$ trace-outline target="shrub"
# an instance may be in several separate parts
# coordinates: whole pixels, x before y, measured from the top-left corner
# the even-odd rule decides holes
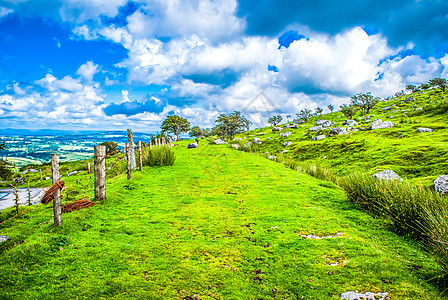
[[[175,160],[175,155],[171,148],[168,146],[164,146],[160,147],[153,147],[152,149],[146,148],[142,151],[143,163],[144,166],[148,166],[152,167],[159,166],[169,166],[174,164]]]

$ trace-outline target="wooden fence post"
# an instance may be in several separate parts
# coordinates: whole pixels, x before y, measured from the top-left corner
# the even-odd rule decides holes
[[[160,138],[162,139],[162,146],[165,146],[165,138],[164,137]]]
[[[135,170],[136,168],[135,149],[135,145],[133,139],[133,133],[131,129],[127,129],[129,147],[130,157],[131,166],[132,170]]]
[[[150,138],[149,143],[149,149],[152,149],[152,141]]]
[[[139,167],[140,171],[143,171],[143,165],[142,150],[142,142],[140,141],[138,141],[138,145],[139,159]]]
[[[168,143],[170,148],[172,147],[171,138],[170,136],[168,139]]]
[[[40,168],[40,181],[42,181],[43,180],[42,171]]]
[[[95,188],[95,201],[106,200],[106,146],[98,146],[100,145],[94,147],[94,166]]]
[[[130,154],[130,148],[129,150],[130,146],[129,143],[126,143],[126,148],[127,164],[127,179],[130,180],[131,178],[131,171],[132,167],[131,169]]]
[[[87,164],[87,174],[90,174],[91,170],[91,166],[89,161]]]
[[[54,226],[59,226],[62,224],[61,209],[61,189],[57,188],[55,192],[53,194],[53,202],[54,222]],[[59,153],[52,153],[51,156],[52,178],[52,180],[53,186],[60,178],[59,157]]]

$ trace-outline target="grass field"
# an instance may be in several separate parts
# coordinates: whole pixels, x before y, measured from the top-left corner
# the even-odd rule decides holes
[[[75,298],[164,299],[337,299],[341,293],[352,290],[379,292],[389,292],[390,299],[444,299],[440,291],[430,283],[439,273],[437,264],[415,244],[387,230],[387,222],[371,217],[348,200],[343,190],[331,183],[316,179],[255,155],[233,150],[226,146],[201,145],[198,149],[186,149],[185,141],[175,150],[176,160],[174,166],[157,168],[145,167],[143,172],[135,172],[131,181],[126,180],[125,174],[109,179],[107,185],[107,200],[85,210],[63,214],[63,227],[53,228],[51,206],[40,205],[26,209],[25,213],[0,225],[0,234],[10,236],[10,240],[0,244],[0,299],[71,299]],[[93,194],[92,177],[81,173],[66,178],[68,188],[63,199],[72,193],[71,200]],[[324,239],[305,239],[301,235],[327,236],[342,233],[339,237]],[[11,216],[11,210],[0,212],[0,222]]]

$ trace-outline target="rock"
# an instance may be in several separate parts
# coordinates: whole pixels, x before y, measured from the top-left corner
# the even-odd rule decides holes
[[[359,299],[368,300],[385,300],[387,298],[388,292],[377,293],[369,292],[362,293],[358,293],[358,291],[355,292],[351,291],[347,291],[349,292],[342,293],[340,297],[340,299],[353,300],[361,300]]]
[[[237,150],[240,148],[239,144],[231,144],[231,146]]]
[[[312,137],[312,141],[324,139],[327,137],[324,135],[319,135],[317,136],[313,138]]]
[[[268,137],[267,140],[270,140],[271,138],[272,137]]]
[[[298,128],[298,124],[293,124],[289,125],[289,128],[296,129]]]
[[[250,147],[251,143],[252,142],[248,142],[243,146],[246,147]]]
[[[423,108],[421,107],[417,108],[415,108],[415,111],[423,110]]]
[[[10,238],[7,236],[0,235],[0,243],[4,242]]]
[[[386,128],[390,128],[394,126],[393,122],[389,121],[385,121],[384,123],[381,119],[376,119],[370,124],[369,129],[369,130],[382,129]]]
[[[269,156],[268,159],[273,160],[277,159],[276,158],[276,156]]]
[[[402,101],[415,101],[415,98],[411,97],[409,98],[407,98]]]
[[[265,133],[258,133],[258,135],[263,136],[261,135],[265,135]]]
[[[358,123],[356,121],[347,119],[348,120],[343,121],[342,125],[345,126],[358,126]]]
[[[47,180],[51,179],[51,177],[45,177],[45,180]]]
[[[19,184],[24,184],[25,183],[23,178],[22,177],[18,177],[13,180],[13,181]]]
[[[437,193],[443,195],[447,195],[448,193],[448,175],[440,175],[434,182],[434,186]]]
[[[324,129],[323,128],[322,126],[314,126],[312,127],[311,128],[310,126],[309,131],[313,131],[316,132]]]
[[[291,134],[291,132],[282,132],[284,133],[279,133],[279,136],[282,137],[289,137]]]
[[[299,119],[294,119],[293,122],[293,124],[297,124],[295,125],[300,124],[304,123],[303,120]]]
[[[303,132],[303,136],[306,136],[308,134],[304,133]]]
[[[40,172],[37,170],[33,169],[30,169],[26,170],[20,174],[25,174],[29,172],[33,173]]]
[[[348,134],[347,129],[344,127],[334,127],[336,128],[331,128],[330,134],[328,135],[332,136],[335,135]],[[351,128],[350,126],[349,128]]]
[[[293,144],[292,142],[285,142],[284,141],[283,146],[286,147]]]
[[[372,175],[375,179],[386,180],[398,180],[403,181],[403,179],[398,176],[394,171],[390,170],[384,170],[384,171],[377,173],[373,175]]]
[[[384,111],[386,111],[391,109],[395,106],[391,105],[393,106],[388,106],[381,109]]]
[[[226,144],[228,143],[223,140],[219,138],[215,140],[214,143],[215,144],[220,145],[224,144]]]
[[[259,145],[260,144],[262,144],[262,142],[258,137],[254,137],[253,140],[253,142]]]
[[[434,129],[426,128],[417,128],[416,131],[419,132],[423,133],[424,132],[432,132],[433,130]]]
[[[282,131],[282,128],[280,127],[274,127],[273,126],[272,131]]]
[[[279,154],[283,154],[289,151],[286,149],[284,150]]]
[[[318,120],[315,122],[315,126],[329,127],[332,126],[333,123],[331,121],[327,120]]]

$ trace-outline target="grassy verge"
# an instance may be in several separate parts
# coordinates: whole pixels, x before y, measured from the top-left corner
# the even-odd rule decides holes
[[[169,167],[151,168],[145,167],[143,172],[134,172],[132,181],[127,181],[124,174],[108,179],[106,201],[87,209],[63,215],[63,227],[53,228],[51,207],[39,205],[28,209],[27,213],[0,226],[1,235],[9,235],[12,239],[0,245],[0,289],[4,299],[74,298],[127,299],[184,299],[188,297],[202,299],[337,299],[341,293],[351,290],[382,292],[388,291],[393,299],[438,299],[444,296],[427,281],[440,273],[436,263],[416,245],[406,239],[386,230],[383,222],[358,209],[338,186],[286,168],[281,165],[247,153],[232,150],[225,146],[202,145],[197,149],[186,149],[186,143],[181,143],[176,152],[176,163]],[[324,239],[304,239],[302,235],[330,236],[342,231],[341,237]],[[77,189],[76,183],[68,181],[68,188]]]

